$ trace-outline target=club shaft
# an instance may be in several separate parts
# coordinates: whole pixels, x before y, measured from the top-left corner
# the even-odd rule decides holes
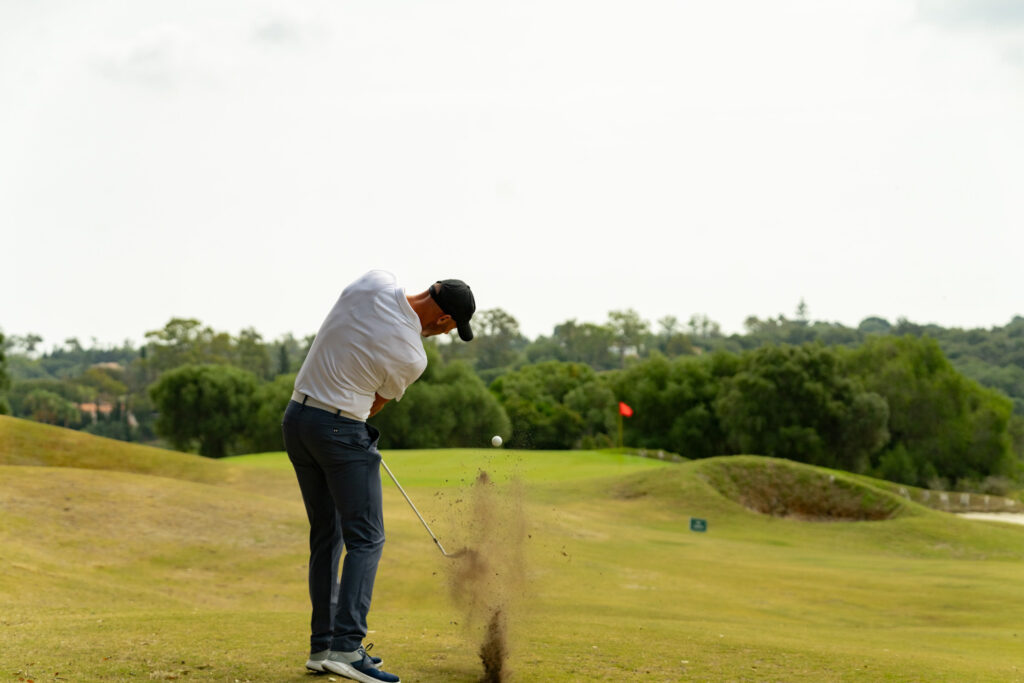
[[[432,531],[427,523],[417,509],[392,472],[385,462],[381,459],[381,463],[387,473],[427,531],[443,555],[447,557],[448,555],[438,539]]]

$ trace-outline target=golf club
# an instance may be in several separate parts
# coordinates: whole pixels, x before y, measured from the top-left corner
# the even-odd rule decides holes
[[[447,553],[442,545],[415,506],[385,462],[381,459],[381,464],[423,525],[441,552],[446,557],[457,557],[466,553],[465,549],[456,552],[452,554]]]

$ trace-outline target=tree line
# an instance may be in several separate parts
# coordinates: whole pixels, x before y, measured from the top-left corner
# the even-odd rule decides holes
[[[425,341],[429,368],[403,399],[372,419],[383,431],[383,448],[484,446],[493,434],[502,434],[511,447],[542,449],[612,447],[618,439],[618,401],[632,405],[635,414],[622,423],[627,446],[666,450],[691,458],[738,453],[773,455],[934,488],[1005,489],[1022,475],[1024,374],[1024,317],[994,330],[952,330],[868,317],[856,328],[808,320],[802,301],[795,318],[747,319],[745,335],[726,335],[705,316],[692,316],[685,325],[671,316],[660,319],[655,330],[634,311],[612,311],[603,325],[569,320],[534,340],[525,339],[515,318],[499,308],[479,312],[473,321],[477,336],[472,344]],[[211,456],[281,449],[280,420],[297,372],[313,338],[288,335],[267,342],[252,328],[231,336],[190,319],[171,319],[164,328],[148,332],[142,347],[87,348],[73,338],[45,353],[38,335],[0,338],[0,411],[120,439],[162,443]]]

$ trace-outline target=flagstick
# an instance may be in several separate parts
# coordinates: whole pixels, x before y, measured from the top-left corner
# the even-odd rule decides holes
[[[620,450],[624,449],[623,438],[623,416],[620,409],[618,419],[619,443]]]

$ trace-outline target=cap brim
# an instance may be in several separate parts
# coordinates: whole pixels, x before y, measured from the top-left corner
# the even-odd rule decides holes
[[[473,333],[470,326],[469,321],[464,321],[466,322],[457,323],[457,328],[460,339],[465,342],[471,341],[473,338]]]

